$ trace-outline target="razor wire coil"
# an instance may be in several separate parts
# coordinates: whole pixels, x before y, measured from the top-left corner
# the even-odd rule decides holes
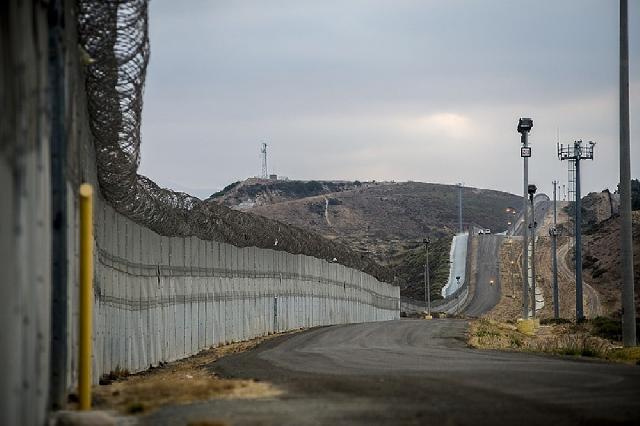
[[[256,215],[239,212],[213,202],[204,201],[185,193],[162,188],[150,179],[137,173],[140,160],[140,133],[145,79],[150,53],[148,22],[148,0],[78,0],[78,27],[80,44],[88,56],[85,83],[90,126],[94,139],[98,180],[102,195],[118,212],[164,236],[195,236],[201,239],[224,242],[243,247],[252,246],[286,251],[295,254],[303,254],[331,261],[335,258],[343,265],[364,271],[383,281],[392,282],[391,272],[366,256],[352,252],[344,245],[326,239],[314,233]]]

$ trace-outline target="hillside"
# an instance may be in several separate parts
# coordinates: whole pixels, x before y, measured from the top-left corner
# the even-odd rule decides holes
[[[584,280],[593,286],[599,294],[604,314],[608,315],[619,316],[621,307],[621,281],[619,194],[605,190],[601,192],[592,192],[582,198],[583,228],[583,272]],[[634,263],[636,306],[640,313],[640,184],[637,179],[632,181],[632,208],[636,210],[632,214]],[[573,215],[575,210],[574,203],[569,203],[559,216],[559,228],[561,235],[575,236]],[[571,248],[569,261],[574,262],[574,252]]]
[[[208,200],[241,210],[246,210],[254,207],[273,204],[313,196],[350,190],[369,185],[357,181],[353,182],[341,181],[309,181],[287,180],[276,180],[252,178],[243,181],[234,182],[223,189],[211,195]]]
[[[606,311],[618,315],[621,305],[621,277],[620,272],[621,268],[620,249],[620,218],[616,215],[596,224],[592,224],[586,232],[583,241],[583,264],[586,280],[593,285],[602,296],[601,299]],[[640,309],[640,210],[633,212],[633,231],[634,277],[636,304],[636,310]]]
[[[426,235],[436,238],[453,235],[458,229],[458,187],[450,185],[408,182],[404,183],[366,183],[358,188],[259,206],[249,209],[252,213],[315,231],[329,238],[340,240],[355,250],[371,253],[383,263],[387,263],[402,250],[401,246],[408,242],[419,241]],[[463,187],[463,222],[465,227],[471,223],[498,231],[504,230],[510,217],[505,209],[520,206],[520,197],[502,192]]]
[[[451,238],[458,229],[458,186],[412,182],[280,181],[249,179],[231,185],[210,197],[209,201],[313,231],[335,241],[343,243],[354,251],[373,256],[380,263],[393,269],[403,294],[420,299],[424,298],[423,281],[424,248],[420,242],[426,235],[432,238],[430,265],[433,297],[437,298],[448,276],[448,260]],[[519,196],[497,191],[463,187],[463,225],[475,224],[498,232],[503,230],[513,215],[506,212],[507,208],[518,208],[522,202]]]

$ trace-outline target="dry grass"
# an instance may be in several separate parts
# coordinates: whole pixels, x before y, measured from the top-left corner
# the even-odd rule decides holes
[[[146,413],[163,405],[170,404],[181,404],[217,398],[228,399],[247,399],[275,397],[281,394],[281,390],[266,382],[259,382],[252,380],[226,379],[218,377],[208,369],[209,365],[223,356],[252,349],[261,343],[276,336],[272,335],[258,338],[250,341],[234,343],[206,350],[192,357],[167,364],[138,374],[126,376],[119,369],[108,375],[111,383],[94,387],[93,391],[94,407],[100,409],[114,410],[128,414]],[[213,421],[197,424],[224,424]]]
[[[612,361],[628,363],[640,365],[640,346],[635,347],[631,347],[623,348],[618,347],[614,348],[607,353],[607,359]]]
[[[640,348],[618,348],[610,341],[592,334],[591,326],[587,324],[553,324],[541,326],[535,335],[528,335],[518,332],[515,325],[486,319],[472,320],[468,334],[468,344],[473,348],[488,349],[526,351],[599,358],[611,361],[637,364],[640,360]]]

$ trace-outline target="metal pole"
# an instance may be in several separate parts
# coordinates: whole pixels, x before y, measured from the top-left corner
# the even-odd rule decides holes
[[[535,217],[534,194],[531,194],[530,200],[532,217],[531,222],[531,272],[532,270],[531,279],[531,284],[532,300],[531,304],[532,308],[532,318],[535,318],[536,314],[537,303],[536,298],[536,285],[535,262],[535,230],[536,224]]]
[[[460,183],[458,184],[459,190],[459,232],[462,233],[463,233],[462,213],[462,183]]]
[[[425,293],[424,297],[425,307],[425,311],[428,312],[427,292],[427,266],[425,262],[424,269],[424,293]]]
[[[630,180],[630,140],[629,117],[629,69],[628,46],[628,0],[620,0],[620,82],[620,147],[619,151],[620,165],[620,200],[622,275],[623,292],[622,296],[623,314],[623,344],[627,347],[636,346],[637,342],[635,319],[634,288],[634,273],[632,239],[631,201]]]
[[[49,401],[51,409],[60,409],[65,405],[67,392],[68,324],[68,288],[67,251],[68,245],[67,212],[68,206],[66,180],[67,174],[67,141],[65,109],[66,102],[65,67],[63,44],[63,28],[64,12],[61,0],[56,0],[49,3],[49,68],[51,136],[51,181],[52,249],[51,274],[52,280],[50,377]]]
[[[527,200],[528,194],[528,158],[524,156],[524,181],[523,210],[524,214],[523,239],[523,319],[528,319],[529,315],[528,296],[528,225],[529,221],[528,216],[528,204]],[[528,133],[524,132],[521,135],[521,140],[523,147],[528,147]]]
[[[580,172],[581,143],[576,142],[574,148],[576,151],[576,158],[575,162],[576,168],[576,180],[575,203],[576,212],[575,215],[575,265],[576,287],[576,319],[580,320],[584,319],[583,302],[582,271],[582,258],[581,235],[581,226],[582,222],[581,205]]]
[[[558,273],[557,266],[557,198],[556,191],[558,182],[554,180],[553,183],[553,223],[552,242],[553,264],[553,291],[554,313],[554,318],[559,319],[559,293],[557,275]]]
[[[91,387],[92,383],[91,376],[92,338],[92,309],[93,287],[93,191],[92,185],[84,183],[80,187],[80,292],[79,356],[78,390],[80,410],[89,410],[91,406]]]
[[[457,283],[457,290],[458,294],[456,297],[456,303],[454,313],[457,315],[459,312],[459,297],[461,293],[460,290],[460,286],[459,281],[460,283],[460,277],[456,277]]]
[[[429,266],[429,255],[428,244],[426,244],[426,288],[428,304],[428,308],[427,312],[430,317],[431,314],[431,308],[430,287]]]

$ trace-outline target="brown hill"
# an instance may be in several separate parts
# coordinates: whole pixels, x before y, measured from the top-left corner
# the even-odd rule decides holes
[[[342,181],[307,181],[249,178],[249,179],[232,183],[220,191],[211,195],[208,200],[241,210],[247,210],[255,207],[272,204],[324,194],[349,190],[370,185],[369,183]]]
[[[458,190],[457,186],[414,182],[400,183],[365,183],[358,188],[258,206],[249,210],[253,213],[317,232],[329,238],[342,241],[353,249],[371,253],[383,263],[389,263],[407,244],[412,245],[427,235],[433,238],[450,237],[458,229]],[[463,223],[465,227],[471,223],[498,231],[504,230],[511,216],[505,209],[519,206],[521,198],[515,195],[497,191],[463,187]]]
[[[423,275],[425,256],[421,241],[426,236],[431,236],[430,273],[433,297],[437,298],[448,276],[451,237],[458,229],[458,186],[413,182],[286,181],[249,179],[231,185],[210,197],[209,201],[224,205],[313,231],[365,255],[372,255],[379,263],[391,267],[404,295],[420,299],[424,298]],[[506,208],[518,208],[522,202],[519,196],[502,192],[463,187],[463,225],[476,224],[495,232],[504,230],[514,213],[507,213]]]

